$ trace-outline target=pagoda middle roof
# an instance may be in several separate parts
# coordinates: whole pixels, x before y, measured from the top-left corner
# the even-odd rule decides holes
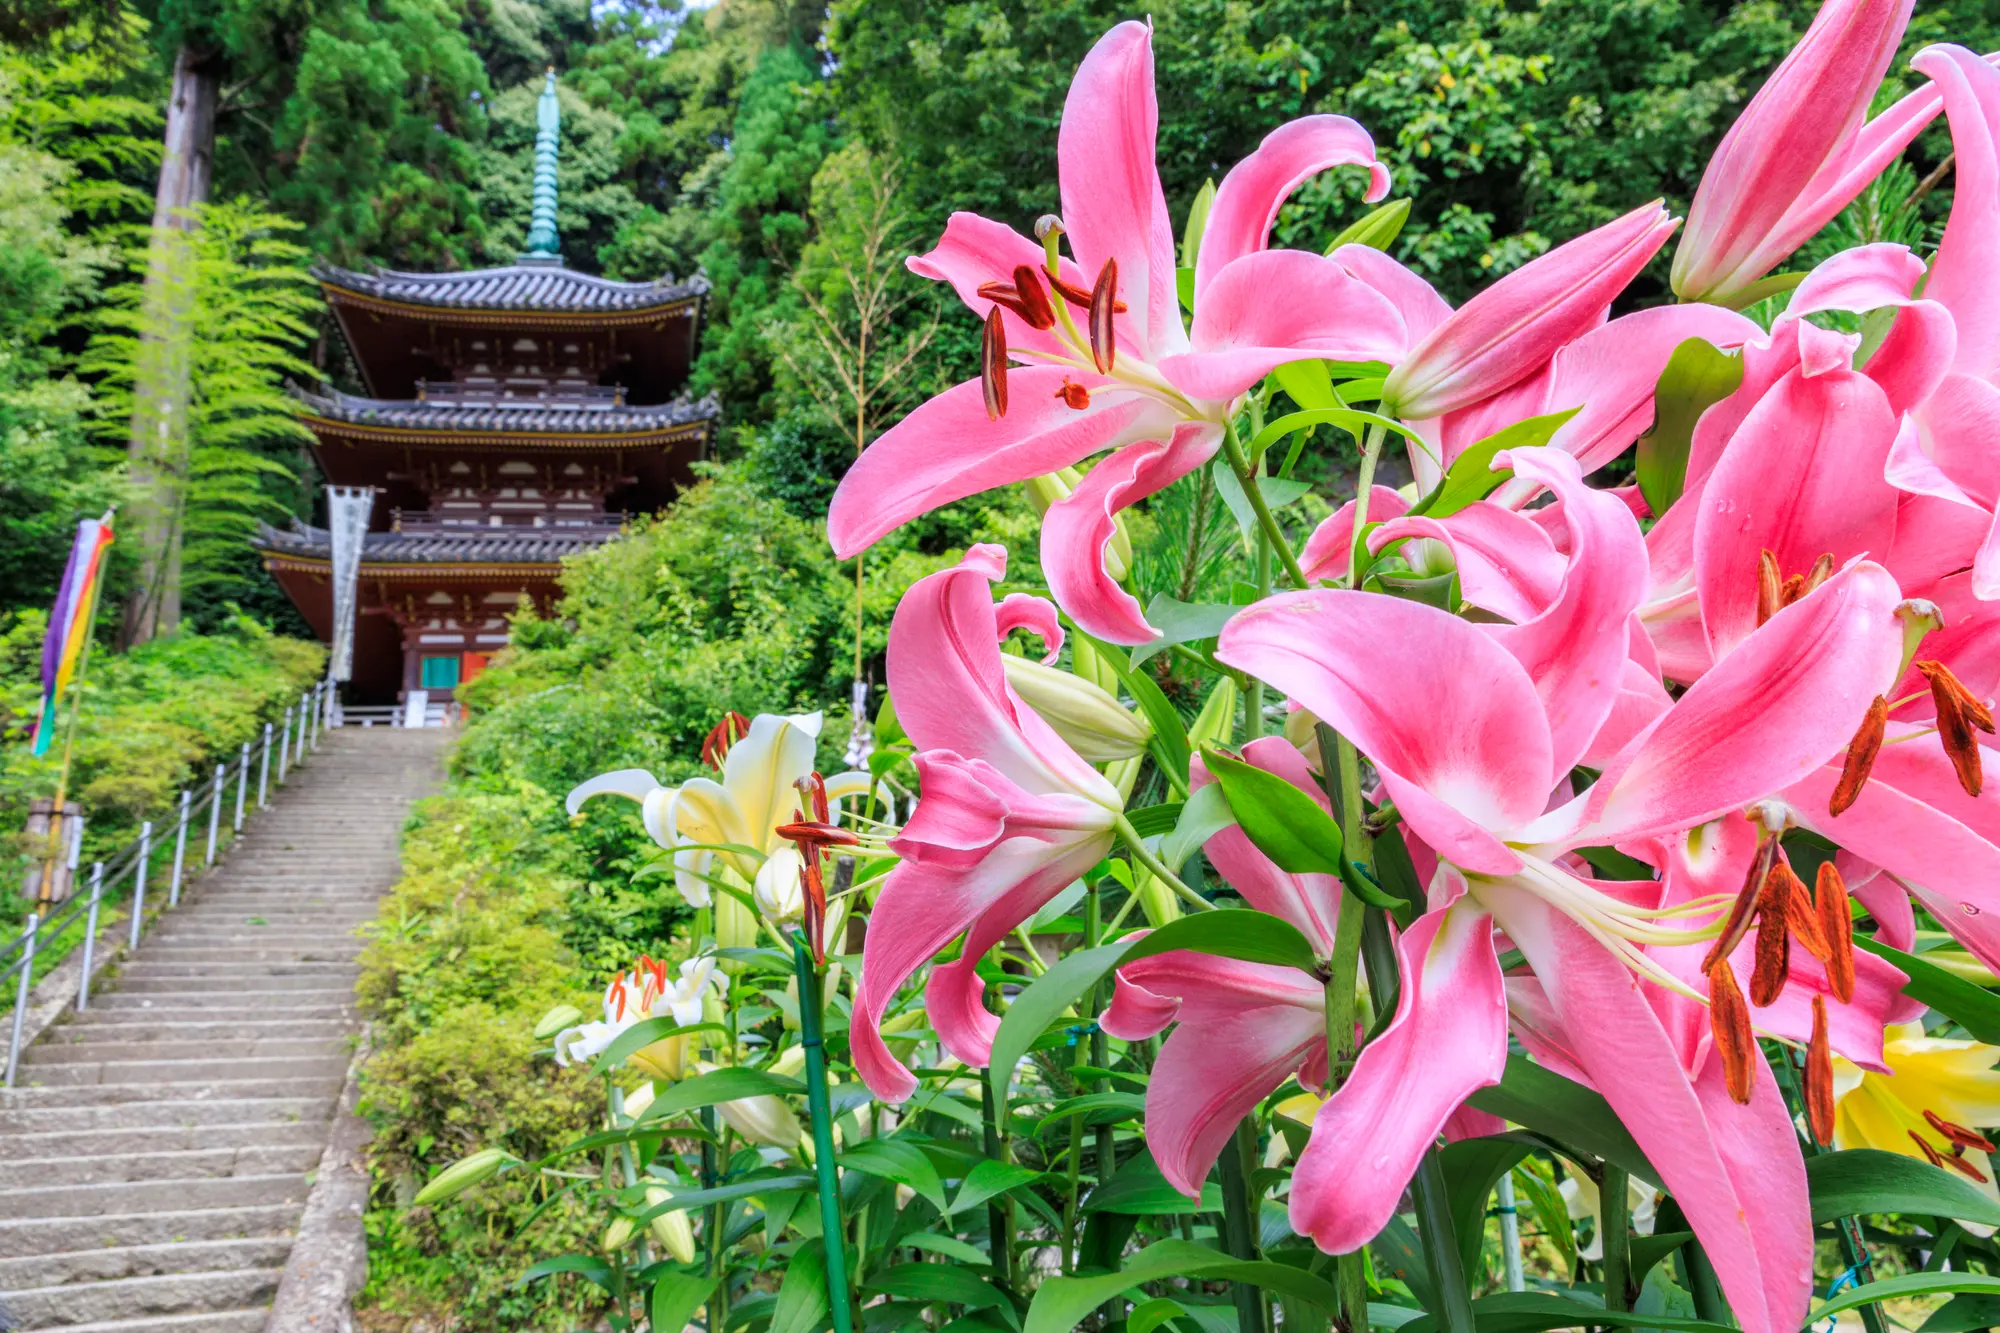
[[[461,433],[474,432],[580,435],[631,435],[708,422],[719,414],[719,404],[713,396],[654,405],[611,405],[539,399],[468,402],[376,399],[346,394],[333,389],[317,392],[294,386],[291,393],[314,415],[330,420],[387,428]]]
[[[617,535],[606,528],[467,528],[462,530],[413,534],[394,532],[371,532],[364,534],[361,560],[364,565],[488,564],[557,566],[564,558],[591,550]],[[329,531],[294,519],[288,531],[263,522],[251,545],[269,555],[302,558],[309,561],[330,559],[331,543]]]
[[[321,264],[313,271],[322,284],[379,300],[445,309],[532,312],[630,312],[674,305],[705,294],[710,284],[700,275],[680,282],[670,277],[643,283],[620,282],[581,273],[553,263],[520,263],[496,268],[434,273],[382,270],[363,272]]]

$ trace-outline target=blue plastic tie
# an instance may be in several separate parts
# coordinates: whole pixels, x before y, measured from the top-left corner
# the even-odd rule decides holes
[[[1075,1047],[1081,1037],[1093,1035],[1100,1031],[1098,1023],[1094,1021],[1071,1025],[1066,1030],[1067,1040],[1065,1044],[1069,1047]]]
[[[1858,1286],[1859,1264],[1848,1268],[1833,1279],[1826,1292],[1826,1299],[1830,1301],[1846,1288]],[[1814,1326],[1817,1333],[1833,1333],[1838,1323],[1837,1316],[1828,1316],[1824,1327]]]

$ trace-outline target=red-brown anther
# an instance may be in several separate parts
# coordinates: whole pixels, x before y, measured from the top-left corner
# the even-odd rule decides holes
[[[1758,1007],[1768,1007],[1779,998],[1789,977],[1789,931],[1778,867],[1774,867],[1761,896],[1758,918],[1754,965],[1749,987],[1749,1002]]]
[[[1877,696],[1871,704],[1847,751],[1841,775],[1829,800],[1829,815],[1838,816],[1850,808],[1861,793],[1883,742],[1889,705],[1885,696]]]
[[[1090,402],[1090,394],[1084,386],[1078,385],[1066,378],[1053,396],[1062,400],[1068,407],[1079,411],[1088,407]]]
[[[1785,579],[1781,587],[1778,602],[1780,609],[1790,606],[1801,598],[1805,592],[1805,576],[1801,574],[1794,574]]]
[[[1813,1028],[1807,1055],[1804,1096],[1808,1126],[1816,1142],[1823,1145],[1832,1142],[1835,1121],[1835,1097],[1827,1015],[1823,996],[1814,995],[1813,1000]]]
[[[1108,374],[1114,369],[1116,358],[1116,337],[1113,317],[1117,288],[1117,264],[1115,259],[1107,259],[1092,291],[1089,304],[1089,337],[1094,365],[1099,373]]]
[[[1945,1158],[1925,1139],[1914,1130],[1908,1130],[1908,1135],[1919,1148],[1931,1165],[1942,1168],[1945,1164]]]
[[[857,846],[863,841],[855,831],[830,823],[802,820],[778,826],[775,830],[777,835],[798,844],[803,852],[810,848],[833,846]]]
[[[1959,1153],[1955,1152],[1953,1154],[1941,1155],[1939,1159],[1941,1165],[1957,1171],[1975,1183],[1982,1185],[1988,1183],[1988,1177]]]
[[[1014,285],[1020,303],[1022,316],[1035,330],[1045,330],[1053,327],[1057,317],[1036,268],[1022,264],[1014,269]]]
[[[723,768],[727,753],[736,741],[747,735],[750,728],[749,720],[740,712],[730,711],[707,733],[700,751],[701,761],[718,771]]]
[[[1790,932],[1807,951],[1824,963],[1832,952],[1820,925],[1812,898],[1789,864],[1781,859],[1772,869],[1769,884],[1773,891],[1773,902],[1783,907]]]
[[[1841,1003],[1851,1003],[1854,994],[1855,972],[1851,906],[1843,878],[1832,860],[1821,862],[1817,875],[1815,890],[1815,912],[1821,933],[1830,949],[1825,960],[1829,988]]]
[[[1092,292],[1051,274],[1046,279],[1051,289],[1071,305],[1086,310],[1091,306]],[[1120,314],[1128,312],[1128,305],[1121,301],[1114,301],[1113,313]]]
[[[1924,659],[1913,664],[1929,684],[1935,708],[1939,738],[1963,789],[1976,798],[1984,787],[1980,747],[1973,733],[1975,727],[1990,733],[1994,730],[1992,713],[1964,687],[1942,662]]]
[[[1823,553],[1815,562],[1805,577],[1801,595],[1810,594],[1830,578],[1834,569],[1834,560],[1831,553]]]
[[[981,361],[981,378],[985,409],[990,420],[997,420],[1005,415],[1007,407],[1007,353],[1004,324],[998,306],[989,311],[982,336]]]
[[[1778,854],[1778,838],[1774,834],[1763,840],[1747,874],[1743,885],[1724,923],[1721,935],[1716,939],[1702,963],[1703,970],[1707,971],[1729,956],[1749,931],[1755,910],[1762,896],[1764,884]]]
[[[1944,1119],[1931,1110],[1925,1110],[1922,1115],[1926,1121],[1957,1148],[1963,1150],[1976,1150],[1989,1153],[2000,1151],[1991,1141],[1968,1127]]]
[[[1746,1105],[1750,1102],[1753,1089],[1753,1059],[1761,1059],[1751,1026],[1749,1011],[1729,963],[1724,958],[1709,969],[1711,1022],[1715,1049],[1722,1059],[1727,1090],[1736,1103]]]
[[[1757,622],[1760,626],[1771,618],[1782,606],[1782,573],[1775,554],[1767,549],[1760,552],[1758,568],[1758,597]]]

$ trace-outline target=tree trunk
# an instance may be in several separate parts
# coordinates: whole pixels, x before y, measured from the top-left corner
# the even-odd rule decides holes
[[[192,211],[207,201],[211,183],[221,68],[185,45],[177,53],[167,114],[142,306],[143,316],[129,451],[131,485],[130,530],[139,552],[139,580],[125,611],[120,639],[127,648],[176,629],[180,615],[181,522],[188,473],[192,264],[188,255],[188,233],[196,224]]]

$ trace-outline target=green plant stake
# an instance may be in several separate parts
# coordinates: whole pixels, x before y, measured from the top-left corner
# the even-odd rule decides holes
[[[852,1333],[845,1248],[823,1043],[821,977],[814,964],[803,932],[793,930],[794,962],[799,983],[799,1008],[802,1045],[806,1053],[806,1082],[823,1234],[825,1238],[825,1276],[834,1333]]]

